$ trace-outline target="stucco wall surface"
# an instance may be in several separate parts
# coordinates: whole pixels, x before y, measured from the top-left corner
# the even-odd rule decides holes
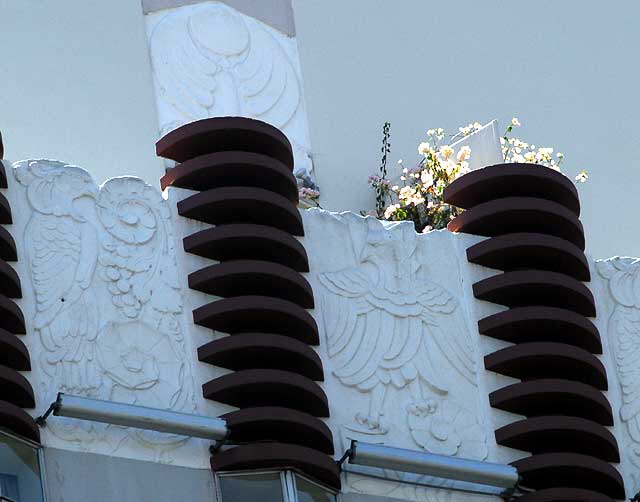
[[[54,0],[0,0],[0,129],[4,136],[5,156],[16,160],[39,157],[71,160],[89,169],[98,183],[118,175],[138,175],[155,184],[164,171],[162,163],[155,155],[154,144],[158,137],[158,125],[144,21],[140,2],[129,0],[98,1],[72,0],[62,2]]]

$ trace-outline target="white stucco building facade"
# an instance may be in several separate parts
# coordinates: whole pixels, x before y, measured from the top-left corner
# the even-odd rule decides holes
[[[472,231],[416,233],[410,223],[391,224],[358,215],[375,204],[367,179],[378,167],[382,123],[392,122],[390,166],[401,157],[410,164],[427,129],[440,126],[453,130],[469,121],[508,121],[515,114],[524,124],[523,138],[565,151],[569,176],[586,167],[592,178],[579,189],[587,246],[582,271],[591,279],[581,299],[595,306],[597,315],[582,313],[602,344],[574,358],[598,374],[597,397],[589,396],[576,409],[600,402],[603,415],[585,417],[602,427],[585,432],[612,447],[604,464],[592,469],[611,492],[631,497],[640,490],[636,338],[638,261],[640,250],[635,234],[638,177],[630,167],[640,158],[640,142],[631,133],[640,106],[633,98],[634,69],[625,64],[640,48],[633,20],[639,7],[628,3],[625,17],[610,11],[547,3],[535,17],[521,6],[369,1],[263,0],[132,0],[98,1],[0,0],[0,129],[4,137],[7,211],[3,225],[14,241],[16,256],[4,255],[4,295],[12,299],[0,339],[8,348],[0,365],[13,368],[0,401],[10,401],[34,418],[43,414],[59,392],[215,418],[246,408],[239,386],[226,393],[209,384],[254,368],[202,349],[235,333],[212,327],[223,321],[201,309],[222,299],[193,275],[215,262],[189,238],[208,229],[240,223],[205,197],[189,209],[185,201],[224,185],[216,176],[158,187],[164,172],[194,160],[194,152],[164,154],[153,145],[170,131],[201,119],[230,116],[254,118],[280,129],[291,143],[293,178],[269,164],[269,181],[242,179],[243,186],[288,190],[293,186],[319,189],[322,209],[292,209],[272,199],[266,206],[279,208],[277,228],[292,235],[263,238],[292,252],[282,264],[295,270],[293,291],[311,294],[294,316],[315,339],[296,349],[320,368],[305,392],[311,430],[323,437],[322,455],[336,461],[357,441],[505,465],[528,458],[532,452],[505,446],[495,433],[527,415],[521,408],[501,409],[493,400],[501,390],[528,378],[491,370],[486,358],[513,344],[484,333],[477,322],[514,306],[480,298],[471,287],[497,272],[469,261],[467,249],[484,240]],[[0,475],[0,493],[19,502],[172,500],[189,496],[190,500],[226,502],[209,440],[57,417],[25,435],[5,430],[0,406],[0,430],[9,433],[3,452],[37,449]],[[327,471],[301,468],[298,487],[318,480],[326,495],[289,493],[284,500],[357,502],[499,500],[499,491],[425,476],[346,464],[333,484]],[[284,299],[288,287],[278,283],[274,295]],[[602,34],[605,21],[616,24],[615,33]],[[277,363],[259,361],[256,367],[273,369]],[[271,225],[247,215],[247,224]],[[294,255],[309,268],[287,262]]]

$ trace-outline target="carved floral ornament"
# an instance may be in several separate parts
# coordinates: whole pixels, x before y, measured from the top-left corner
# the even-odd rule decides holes
[[[191,373],[181,324],[182,302],[179,290],[168,206],[158,191],[136,178],[125,177],[110,179],[99,189],[86,171],[78,167],[47,160],[29,160],[14,164],[15,178],[26,190],[26,199],[32,211],[24,230],[28,275],[35,297],[32,327],[40,341],[34,351],[38,372],[37,389],[44,403],[59,391],[97,398],[193,412],[195,405]],[[187,438],[85,422],[59,420],[46,428],[54,443],[114,453],[126,443],[148,448],[154,458],[171,462],[171,452],[186,442]]]

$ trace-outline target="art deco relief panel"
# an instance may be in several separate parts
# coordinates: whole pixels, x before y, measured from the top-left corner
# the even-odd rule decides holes
[[[606,366],[610,383],[608,395],[615,413],[615,434],[620,448],[621,468],[628,494],[632,495],[640,491],[640,262],[639,258],[621,257],[614,257],[609,259],[592,262],[594,294],[598,300],[599,313],[597,323],[603,339],[603,362]]]
[[[110,179],[100,189],[85,170],[56,161],[30,160],[14,164],[14,203],[18,209],[14,226],[23,245],[21,275],[26,290],[23,301],[33,367],[29,377],[37,395],[38,413],[55,399],[58,392],[194,413],[198,411],[190,356],[192,348],[186,331],[169,207],[158,191],[137,178],[125,177]],[[193,466],[206,466],[206,445],[184,437],[59,418],[54,418],[42,430],[42,444],[54,447]]]
[[[259,119],[280,128],[292,142],[295,159],[295,173],[301,185],[315,187],[308,127],[296,40],[271,27],[220,2],[209,1],[146,14],[147,29],[160,125],[160,136],[182,125],[198,119],[222,116],[241,116]]]
[[[316,313],[322,336],[320,352],[325,365],[326,387],[332,406],[332,427],[337,449],[346,450],[352,439],[480,460],[496,460],[496,447],[487,410],[486,393],[481,390],[482,356],[472,312],[465,303],[455,237],[442,231],[427,236],[416,234],[411,223],[385,225],[372,218],[362,218],[352,213],[334,214],[312,210],[305,214],[305,245],[310,251],[310,279],[318,301]],[[375,477],[357,475],[355,466],[349,466],[344,490],[416,501],[467,500],[475,496],[467,494],[456,495],[437,480],[368,469]],[[399,480],[437,485],[430,488],[398,483]]]
[[[7,172],[11,189],[7,193],[15,217],[11,230],[18,248],[18,260],[14,265],[22,281],[23,298],[17,300],[25,315],[32,371],[24,373],[36,392],[35,417],[61,392],[195,413],[220,416],[233,408],[202,398],[201,383],[230,371],[197,361],[197,347],[212,339],[210,330],[194,325],[191,311],[210,300],[210,295],[189,289],[186,277],[204,264],[183,251],[181,237],[207,226],[178,216],[174,207],[186,191],[170,188],[167,202],[158,190],[135,178],[114,178],[99,188],[84,169],[54,161],[34,160],[15,163]],[[478,335],[477,321],[501,308],[472,298],[469,285],[496,272],[467,262],[464,250],[482,238],[441,231],[419,236],[409,224],[386,224],[350,213],[338,214],[312,210],[303,212],[305,236],[300,239],[308,253],[310,273],[305,274],[317,300],[312,312],[320,331],[320,345],[316,348],[323,362],[325,381],[320,383],[328,397],[336,457],[347,449],[352,439],[474,459],[508,463],[528,454],[496,445],[493,431],[519,417],[489,407],[488,394],[516,380],[484,370],[483,357],[508,343]],[[593,278],[590,285],[597,303],[596,323],[602,338],[602,356],[609,378],[608,398],[614,411],[614,428],[622,458],[620,466],[630,493],[639,490],[640,438],[638,431],[638,395],[635,340],[640,309],[638,294],[639,261],[628,257],[589,263]],[[41,431],[44,446],[202,468],[209,466],[208,442],[55,417]],[[419,501],[469,500],[471,495],[453,492],[436,480],[347,466],[343,481],[344,491]],[[416,486],[416,482],[437,485],[432,487]]]

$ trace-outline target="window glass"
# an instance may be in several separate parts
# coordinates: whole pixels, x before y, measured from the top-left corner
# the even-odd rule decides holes
[[[335,502],[336,500],[335,495],[325,489],[321,488],[320,486],[310,482],[300,476],[296,476],[296,484],[298,495],[298,502]]]
[[[16,502],[43,502],[43,497],[40,470],[37,449],[22,442],[0,433],[0,496]]]
[[[264,473],[266,474],[234,475],[224,475],[219,477],[220,490],[222,498],[222,502],[284,502],[282,485],[279,473]]]

